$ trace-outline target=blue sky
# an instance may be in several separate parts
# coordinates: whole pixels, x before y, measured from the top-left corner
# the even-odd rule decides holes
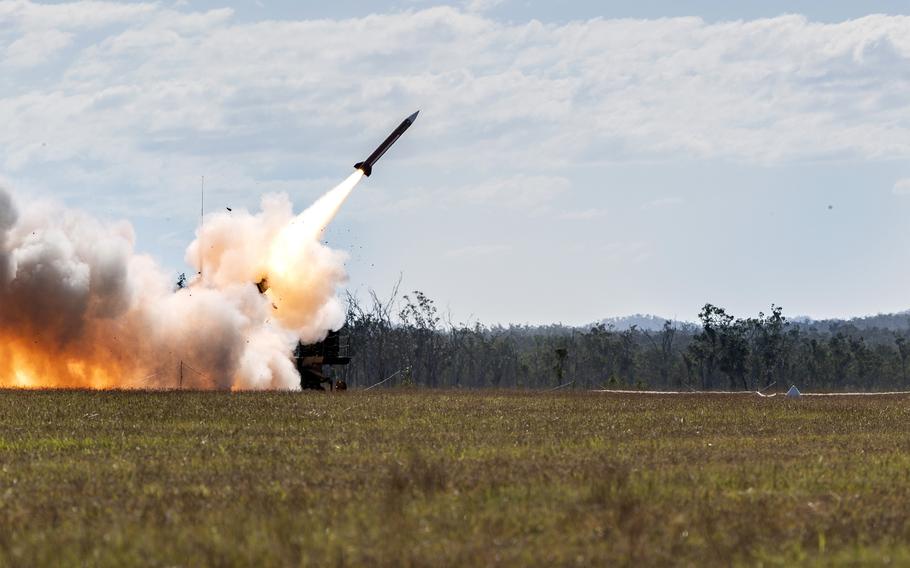
[[[206,175],[207,210],[257,206],[263,192],[286,191],[300,209],[339,181],[403,118],[419,107],[421,118],[352,196],[326,238],[349,254],[350,289],[364,297],[370,287],[385,293],[402,273],[404,289],[423,289],[458,321],[580,323],[639,311],[690,320],[708,300],[746,315],[779,303],[790,314],[840,317],[910,309],[910,105],[910,20],[900,2],[551,2],[533,1],[296,3],[282,2],[37,3],[0,0],[0,179],[22,198],[47,197],[110,220],[127,219],[136,227],[137,246],[177,274],[198,220],[199,178]]]

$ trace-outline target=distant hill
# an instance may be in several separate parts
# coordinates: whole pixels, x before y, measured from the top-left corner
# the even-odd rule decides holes
[[[629,329],[634,325],[639,329],[645,331],[658,331],[662,329],[665,322],[669,320],[678,328],[683,328],[694,325],[693,323],[658,316],[650,314],[635,314],[629,316],[606,318],[590,325],[594,325],[602,323],[607,326],[611,326],[615,329],[620,331]]]
[[[847,328],[851,327],[857,330],[864,330],[879,329],[893,331],[910,331],[910,309],[896,313],[865,316],[848,319],[830,319],[816,320],[806,316],[792,316],[787,319],[793,324],[805,328],[810,328],[828,332],[835,331],[839,328]],[[651,314],[636,314],[627,316],[606,318],[583,327],[589,327],[601,323],[620,331],[629,330],[634,324],[639,330],[650,331],[658,331],[662,329],[665,321],[669,320],[676,327],[680,329],[697,326],[697,323],[665,318]]]
[[[808,327],[824,331],[835,331],[839,328],[852,327],[858,330],[880,329],[894,331],[910,331],[910,309],[893,314],[882,314],[852,318],[847,320],[839,319],[816,320],[806,317],[795,317],[790,320],[803,327]]]

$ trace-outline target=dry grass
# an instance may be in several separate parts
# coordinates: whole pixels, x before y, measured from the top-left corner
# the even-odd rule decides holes
[[[800,400],[707,396],[648,397],[574,393],[538,394],[476,392],[304,394],[294,393],[216,393],[32,392],[0,391],[0,565],[341,565],[696,565],[765,564],[910,563],[910,397]]]

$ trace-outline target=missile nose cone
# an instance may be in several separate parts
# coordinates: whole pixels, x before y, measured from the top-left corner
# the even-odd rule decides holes
[[[416,119],[419,113],[419,110],[418,110],[408,117],[407,121],[411,123],[413,123]]]

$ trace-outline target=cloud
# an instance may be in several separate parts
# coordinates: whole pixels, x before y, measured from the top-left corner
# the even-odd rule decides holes
[[[896,181],[892,189],[892,191],[895,195],[904,196],[910,195],[910,178],[904,178]]]
[[[78,1],[55,4],[45,4],[24,0],[2,0],[0,4],[0,20],[9,25],[18,26],[20,30],[50,29],[85,30],[98,28],[119,23],[127,25],[141,21],[144,16],[162,9],[154,3],[140,3],[120,4],[112,2],[92,1]]]
[[[475,13],[488,11],[505,3],[505,0],[467,0],[464,4],[466,9],[470,12],[474,12]]]
[[[476,12],[445,6],[349,19],[238,21],[230,9],[202,11],[160,3],[121,4],[80,1],[46,5],[25,0],[0,0],[0,42],[8,87],[0,97],[0,170],[9,176],[70,185],[63,171],[93,170],[93,186],[72,187],[88,196],[139,184],[161,197],[183,195],[186,182],[204,172],[218,172],[233,180],[258,180],[328,162],[356,148],[351,141],[381,139],[397,118],[421,107],[420,126],[408,134],[409,153],[390,156],[444,176],[466,172],[490,181],[460,190],[458,199],[474,203],[498,203],[531,210],[546,208],[572,185],[560,175],[567,168],[612,162],[693,159],[720,159],[756,164],[842,159],[905,159],[910,157],[910,106],[905,75],[894,71],[910,65],[910,17],[877,15],[835,24],[819,24],[797,15],[750,21],[707,23],[697,18],[575,21],[563,24],[502,22]],[[38,75],[29,67],[53,59],[55,63]]]
[[[69,45],[72,40],[72,34],[52,29],[42,31],[30,32],[11,43],[6,49],[4,60],[4,65],[18,67],[31,67],[45,62],[53,55]]]

